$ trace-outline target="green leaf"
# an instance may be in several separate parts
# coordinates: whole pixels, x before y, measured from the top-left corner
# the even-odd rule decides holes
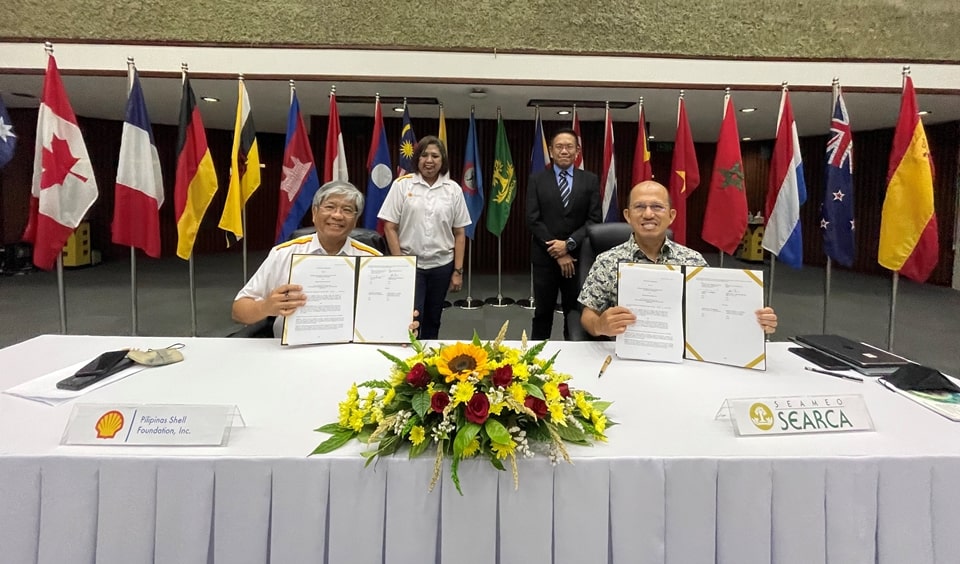
[[[560,351],[557,351],[545,364],[542,369],[543,372],[546,372],[553,364]]]
[[[412,397],[411,404],[414,411],[422,418],[423,418],[430,408],[431,402],[430,394],[425,390],[424,390],[417,393]]]
[[[501,461],[497,458],[495,454],[491,453],[489,459],[492,465],[497,469],[501,471],[505,471],[505,468]]]
[[[528,377],[527,383],[532,384],[540,388],[545,384],[545,380],[538,376],[532,375]]]
[[[552,440],[546,426],[547,422],[541,421],[536,424],[526,427],[527,435],[528,440],[532,442],[546,442]]]
[[[484,425],[484,428],[489,438],[494,442],[502,444],[509,444],[512,438],[506,427],[498,421],[492,418],[488,418]]]
[[[372,434],[374,429],[370,426],[365,426],[357,435],[357,440],[362,443],[368,443],[369,439]]]
[[[474,329],[473,337],[472,340],[472,344],[475,346],[480,347],[481,345],[481,341],[477,331]]]
[[[413,426],[418,425],[421,421],[419,416],[413,415],[407,421],[401,431],[400,436],[403,437],[408,437],[409,433]]]
[[[356,385],[360,387],[380,389],[388,389],[392,387],[389,381],[385,380],[369,380]]]
[[[614,402],[608,401],[595,401],[590,403],[594,410],[602,413],[606,411],[606,409]]]
[[[323,454],[329,453],[341,447],[352,439],[357,434],[351,429],[342,429],[334,433],[333,433],[331,437],[316,447],[310,455]]]
[[[378,349],[378,353],[379,352],[388,359],[392,361],[395,365],[405,373],[410,371],[410,367],[408,366],[406,362],[391,354],[381,349]]]
[[[411,347],[415,352],[419,354],[423,352],[424,346],[418,339],[416,334],[412,331],[408,331]]]
[[[577,419],[583,427],[585,434],[590,435],[594,435],[594,436],[598,434],[593,424],[589,421],[581,417],[576,417]]]
[[[545,397],[541,389],[537,386],[528,382],[523,384],[523,387],[527,392],[530,395],[545,401]]]
[[[549,342],[545,340],[540,342],[528,350],[521,359],[521,363],[528,364],[534,360],[540,353],[546,345]]]
[[[314,430],[316,432],[321,432],[325,433],[332,434],[336,433],[340,431],[344,428],[339,425],[339,423],[331,423],[322,426]]]
[[[588,445],[590,444],[584,432],[572,425],[568,425],[564,426],[560,425],[553,425],[551,424],[559,436],[564,440],[572,443]]]
[[[463,493],[461,489],[458,473],[458,469],[460,457],[454,454],[451,465],[451,478],[458,492],[459,492],[462,497]]]
[[[411,446],[409,450],[409,458],[412,459],[418,456],[424,452],[431,444],[431,440],[428,435],[419,445],[413,445],[411,442]]]
[[[480,426],[472,422],[468,422],[461,426],[454,440],[454,460],[459,459],[465,449],[476,436],[480,429]]]

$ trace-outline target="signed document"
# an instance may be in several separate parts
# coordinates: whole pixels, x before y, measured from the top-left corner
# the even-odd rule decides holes
[[[357,257],[304,254],[294,254],[291,261],[289,283],[301,285],[307,298],[306,304],[284,319],[281,344],[288,345],[350,342],[353,336],[354,322],[355,282],[357,263]]]
[[[763,271],[699,267],[688,270],[686,277],[686,358],[754,369],[765,370],[765,337],[762,327],[758,324],[755,312],[763,307]]]
[[[683,362],[683,318],[682,314],[683,276],[679,266],[656,265],[633,263],[619,263],[618,305],[628,308],[637,317],[637,321],[616,338],[616,352],[619,358],[656,361]]]
[[[357,295],[353,337],[354,342],[395,343],[405,343],[409,341],[409,327],[414,307],[414,302],[416,275],[416,256],[385,256],[383,257],[364,257],[359,259],[359,274],[357,282]]]

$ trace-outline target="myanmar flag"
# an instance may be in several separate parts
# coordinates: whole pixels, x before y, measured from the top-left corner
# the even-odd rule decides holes
[[[186,261],[190,258],[201,221],[218,187],[215,169],[209,150],[201,117],[189,79],[185,75],[180,108],[177,148],[177,163],[174,196],[175,212],[178,234],[177,255]]]

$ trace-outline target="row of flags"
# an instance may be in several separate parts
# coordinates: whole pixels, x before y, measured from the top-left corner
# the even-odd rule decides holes
[[[97,198],[98,191],[89,157],[53,56],[50,52],[39,113],[30,216],[23,239],[34,244],[34,264],[50,270],[68,238]],[[900,111],[888,173],[888,188],[883,208],[878,259],[881,265],[918,281],[926,281],[936,264],[939,249],[933,198],[933,167],[910,76],[905,74]],[[138,74],[130,64],[130,90],[124,123],[116,185],[112,237],[114,243],[139,248],[153,258],[160,255],[159,210],[164,201],[159,160]],[[802,234],[799,211],[807,198],[798,134],[786,85],[781,100],[765,205],[766,228],[762,245],[784,262],[796,267],[802,266]],[[219,186],[196,99],[184,69],[177,148],[177,161],[174,202],[178,234],[177,256],[189,259],[201,221]],[[734,106],[729,90],[724,97],[724,109],[701,236],[706,242],[729,254],[735,253],[748,224],[745,180]],[[827,147],[826,181],[821,226],[827,257],[849,267],[854,261],[853,149],[850,121],[839,85],[835,85],[831,132]],[[305,217],[320,182],[293,82],[284,150],[275,241],[285,241]],[[230,244],[244,237],[242,210],[260,184],[260,161],[249,97],[240,78],[227,200],[219,223]],[[686,243],[686,201],[701,181],[682,92],[678,104],[677,131],[668,186],[677,217],[673,225],[675,241]],[[486,228],[498,238],[505,227],[516,192],[516,174],[502,117],[498,115],[494,162],[486,220]],[[367,162],[369,177],[363,227],[378,229],[377,213],[394,178],[378,95],[376,102],[373,136]],[[473,223],[466,234],[473,239],[485,202],[475,118],[471,111],[461,183]],[[619,221],[612,119],[608,107],[605,114],[601,197],[604,221]],[[323,181],[349,180],[335,92],[331,92]],[[652,178],[644,112],[641,101],[631,184]],[[396,178],[417,169],[412,160],[416,140],[405,103]],[[4,105],[0,99],[0,167],[10,160],[17,141]],[[551,165],[538,108],[530,170]],[[446,145],[446,119],[441,107],[438,136]],[[572,126],[582,147],[578,117],[574,109]],[[582,151],[574,164],[582,169]]]

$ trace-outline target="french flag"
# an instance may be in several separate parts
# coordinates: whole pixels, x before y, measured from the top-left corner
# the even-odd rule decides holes
[[[389,149],[383,124],[381,103],[378,95],[376,99],[374,126],[371,145],[367,161],[367,166],[369,173],[366,195],[366,203],[364,211],[364,227],[368,229],[375,229],[382,233],[382,222],[378,221],[378,214],[393,180],[392,165],[390,160]]]
[[[163,184],[159,158],[138,74],[134,68],[132,74],[132,85],[128,99],[123,127],[115,192],[114,214],[112,224],[112,241],[116,244],[139,248],[152,258],[159,258],[161,251],[159,220],[159,210],[164,201]]]
[[[800,206],[806,201],[807,195],[800,152],[799,140],[788,92],[784,87],[781,100],[776,139],[771,162],[765,210],[767,218],[762,244],[763,248],[774,254],[783,262],[795,268],[802,267],[803,259],[802,230],[800,220]]]
[[[320,186],[316,167],[305,125],[302,117],[296,92],[292,91],[288,118],[282,168],[275,242],[278,244],[287,240],[299,226],[301,221],[312,205],[312,198]]]
[[[607,106],[605,121],[605,128],[603,162],[603,177],[601,183],[602,214],[604,222],[617,222],[623,220],[619,207],[615,166],[614,143],[614,136],[611,117]]]

